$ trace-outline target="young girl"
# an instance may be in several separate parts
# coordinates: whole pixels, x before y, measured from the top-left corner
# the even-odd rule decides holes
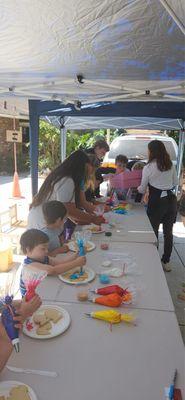
[[[48,275],[57,275],[65,272],[73,268],[77,267],[81,267],[85,265],[86,261],[86,257],[81,255],[81,257],[76,254],[65,256],[64,260],[48,257],[48,249],[49,239],[47,235],[43,232],[39,230],[35,229],[30,229],[23,233],[20,239],[21,248],[26,257],[23,262],[22,269],[30,265],[35,268],[40,269],[47,271]],[[20,290],[23,297],[26,293],[26,288],[21,273],[20,284]]]
[[[141,184],[138,188],[138,191],[143,194],[146,192],[147,186],[149,190],[147,213],[156,236],[158,239],[158,232],[160,223],[163,223],[164,246],[164,252],[161,260],[165,271],[167,272],[171,271],[171,267],[169,263],[173,244],[173,225],[175,221],[177,210],[177,199],[173,192],[173,190],[178,183],[178,180],[176,170],[172,163],[164,145],[162,141],[154,140],[148,144],[148,164],[144,167],[143,171]]]
[[[126,173],[130,173],[130,169],[129,171],[126,167],[128,162],[128,158],[124,155],[121,154],[117,156],[115,160],[116,169],[114,174],[110,174],[105,177],[105,180],[109,180],[108,188],[108,192],[111,193],[111,192],[115,192],[119,200],[125,200],[127,195],[128,189],[118,189],[116,186],[114,177],[118,176],[119,175],[121,180],[121,177]],[[115,183],[115,187],[114,185]]]
[[[32,228],[41,229],[46,226],[42,210],[42,204],[46,201],[54,200],[61,201],[65,206],[67,210],[69,218],[73,221],[88,224],[93,223],[98,225],[104,222],[101,217],[98,217],[90,211],[86,210],[85,204],[81,204],[80,194],[83,190],[86,174],[91,173],[92,167],[87,154],[80,150],[74,152],[64,160],[64,162],[53,170],[47,177],[43,183],[37,195],[35,196],[31,205],[28,217],[28,229]],[[87,211],[87,212],[81,211],[80,206]]]

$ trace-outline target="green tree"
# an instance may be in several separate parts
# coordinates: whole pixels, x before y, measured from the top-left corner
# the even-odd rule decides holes
[[[60,130],[52,125],[46,122],[41,120],[40,122],[39,129],[39,170],[42,170],[46,168],[52,169],[56,167],[60,162]]]
[[[52,169],[59,165],[61,159],[60,138],[60,130],[52,125],[46,122],[41,120],[39,128],[39,169],[40,171],[47,168]],[[69,156],[72,152],[81,148],[85,149],[93,146],[96,141],[100,139],[106,139],[107,131],[106,129],[94,130],[77,130],[79,131],[71,130],[67,130],[66,139],[66,155]],[[111,129],[110,134],[111,141],[117,136],[119,135],[119,132]]]

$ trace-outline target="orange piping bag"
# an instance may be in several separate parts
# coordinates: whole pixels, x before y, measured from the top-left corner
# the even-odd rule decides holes
[[[115,293],[113,293],[108,295],[107,295],[96,298],[92,301],[95,303],[110,307],[119,307],[122,303],[122,298],[119,294]]]

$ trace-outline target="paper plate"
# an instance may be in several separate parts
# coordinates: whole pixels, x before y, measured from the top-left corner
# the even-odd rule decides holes
[[[37,313],[39,314],[43,312],[43,314],[45,309],[54,309],[60,312],[63,316],[63,318],[61,319],[56,323],[51,322],[52,326],[52,328],[49,334],[47,335],[38,335],[36,332],[38,326],[33,322],[33,316],[29,318],[29,322],[33,324],[33,328],[32,330],[28,330],[26,326],[26,322],[24,323],[23,328],[23,333],[28,336],[35,339],[50,339],[54,337],[58,336],[65,332],[68,328],[70,324],[71,320],[70,316],[67,310],[59,306],[54,304],[50,305],[45,305],[44,303],[35,314]]]
[[[105,232],[105,229],[98,230],[98,226],[96,225],[88,225],[84,227],[83,226],[83,230],[88,230],[93,234],[100,234]]]
[[[74,252],[78,251],[78,247],[75,241],[72,241],[68,243],[67,244],[69,248],[69,250],[74,251],[76,251]],[[87,242],[88,249],[87,247],[86,251],[89,252],[95,249],[96,247],[96,245],[92,242],[91,241]]]
[[[92,269],[88,268],[85,268],[85,272],[88,272],[88,278],[83,281],[76,281],[74,280],[72,281],[65,277],[65,274],[59,275],[59,279],[68,284],[75,285],[82,285],[87,283],[91,281],[95,278],[95,273]],[[79,271],[79,268],[77,268],[73,270],[75,273],[75,270]],[[71,273],[73,273],[72,271]]]
[[[30,387],[26,384],[22,382],[16,381],[4,381],[0,382],[0,396],[4,396],[8,397],[11,389],[17,386],[23,385],[27,387],[28,388],[28,392],[31,400],[38,400],[38,399],[35,393],[31,387]]]

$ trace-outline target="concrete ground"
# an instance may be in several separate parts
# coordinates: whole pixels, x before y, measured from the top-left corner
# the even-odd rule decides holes
[[[184,312],[185,306],[185,301],[178,299],[178,294],[182,292],[182,283],[185,282],[185,228],[183,225],[179,216],[175,225],[174,226],[174,244],[171,259],[172,271],[165,274],[167,281],[174,305],[178,322],[181,330],[182,336],[185,343],[185,316]],[[0,212],[7,210],[9,205],[17,204],[18,216],[20,220],[26,221],[29,208],[29,204],[31,203],[31,183],[30,176],[21,175],[20,178],[20,185],[21,193],[24,198],[16,200],[11,198],[12,192],[12,185],[13,177],[7,176],[0,176]],[[162,257],[163,238],[160,232],[159,239],[159,252]],[[17,232],[19,236],[24,230],[23,226],[22,228],[18,228]],[[41,177],[39,180],[39,186],[42,184],[43,180]]]
[[[177,318],[181,331],[184,342],[185,344],[185,301],[179,299],[178,295],[182,293],[183,285],[182,287],[183,281],[185,284],[185,228],[183,225],[179,216],[173,230],[174,240],[173,249],[170,263],[172,267],[172,271],[165,273],[166,278],[171,295],[174,305]],[[160,233],[159,244],[159,252],[162,257],[163,245],[163,240],[162,233]],[[161,227],[159,231],[162,231]]]

